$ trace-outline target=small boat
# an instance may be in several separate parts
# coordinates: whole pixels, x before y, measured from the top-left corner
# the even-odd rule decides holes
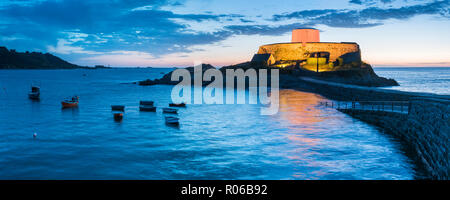
[[[152,101],[140,101],[140,105],[143,106],[154,106],[154,102]]]
[[[67,99],[61,102],[63,108],[70,108],[77,107],[79,102],[79,97],[77,96],[73,96],[71,99]]]
[[[165,123],[170,125],[174,125],[178,126],[179,124],[179,118],[175,117],[168,116],[166,117],[165,118]]]
[[[177,114],[178,109],[177,111],[177,109],[169,108],[163,108],[163,113],[176,114]]]
[[[117,121],[122,121],[123,119],[123,113],[114,113],[114,120]]]
[[[125,106],[121,105],[112,105],[111,108],[113,111],[120,111],[124,112],[125,110]]]
[[[186,107],[186,103],[171,103],[170,102],[169,107]]]
[[[32,86],[31,88],[31,92],[29,94],[28,93],[29,99],[35,100],[39,100],[40,98],[40,88],[36,86]]]
[[[156,107],[152,106],[148,106],[142,105],[139,107],[140,111],[149,112],[156,112]]]

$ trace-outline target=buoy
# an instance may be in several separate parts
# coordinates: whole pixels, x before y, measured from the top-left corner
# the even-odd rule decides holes
[[[37,133],[34,133],[33,136],[33,138],[36,138],[37,137]]]

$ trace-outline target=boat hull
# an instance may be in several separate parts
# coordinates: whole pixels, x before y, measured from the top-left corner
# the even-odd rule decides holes
[[[35,100],[39,100],[40,98],[40,94],[38,93],[29,93],[28,95],[29,99]]]
[[[173,117],[166,117],[165,119],[165,123],[168,125],[178,126],[179,124],[179,118]]]
[[[114,111],[124,111],[125,110],[125,106],[116,105],[113,105],[112,107],[111,105],[111,109]]]
[[[163,109],[163,113],[172,114],[176,114],[179,112],[175,109],[165,108]]]
[[[150,106],[152,107],[148,106],[141,106],[139,107],[140,111],[149,112],[156,112],[156,107]]]
[[[173,103],[171,103],[170,102],[169,107],[186,107],[186,104],[184,103],[177,104]]]
[[[143,106],[154,106],[154,102],[152,101],[140,101],[140,105]]]
[[[122,121],[123,119],[123,113],[115,113],[114,116],[114,120],[117,121]]]
[[[61,102],[63,108],[70,108],[77,107],[78,106],[78,102],[71,103],[67,102]]]
[[[36,86],[32,86],[31,88],[31,92],[28,95],[29,99],[35,100],[39,100],[40,98],[40,88]]]

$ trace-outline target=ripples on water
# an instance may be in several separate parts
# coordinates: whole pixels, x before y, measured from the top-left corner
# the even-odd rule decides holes
[[[374,68],[375,72],[380,76],[390,78],[394,78],[401,86],[389,87],[386,88],[405,91],[418,92],[436,93],[437,94],[450,95],[450,67],[391,67],[387,68],[384,67]]]
[[[171,86],[160,86],[143,87],[122,83],[160,76],[168,69],[118,69],[110,70],[0,71],[0,153],[0,179],[410,179],[415,176],[410,162],[399,150],[398,144],[375,128],[329,108],[318,107],[318,102],[324,99],[318,95],[290,90],[282,90],[280,94],[280,113],[272,116],[259,116],[260,105],[190,105],[185,109],[180,109],[180,128],[166,127],[160,108],[157,113],[142,113],[138,111],[138,100],[154,100],[157,107],[165,107],[170,101]],[[114,122],[110,109],[110,104],[123,104],[127,106],[124,120],[121,124]],[[42,100],[38,102],[28,101],[27,96],[32,81],[39,81],[42,88]],[[75,94],[80,96],[79,109],[61,110],[60,102],[63,98]],[[35,132],[39,135],[35,140],[31,135]]]

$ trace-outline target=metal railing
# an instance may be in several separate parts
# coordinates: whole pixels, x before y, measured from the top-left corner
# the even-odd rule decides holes
[[[338,109],[364,110],[379,111],[390,112],[405,113],[409,113],[409,101],[321,101],[320,104],[322,106]]]

